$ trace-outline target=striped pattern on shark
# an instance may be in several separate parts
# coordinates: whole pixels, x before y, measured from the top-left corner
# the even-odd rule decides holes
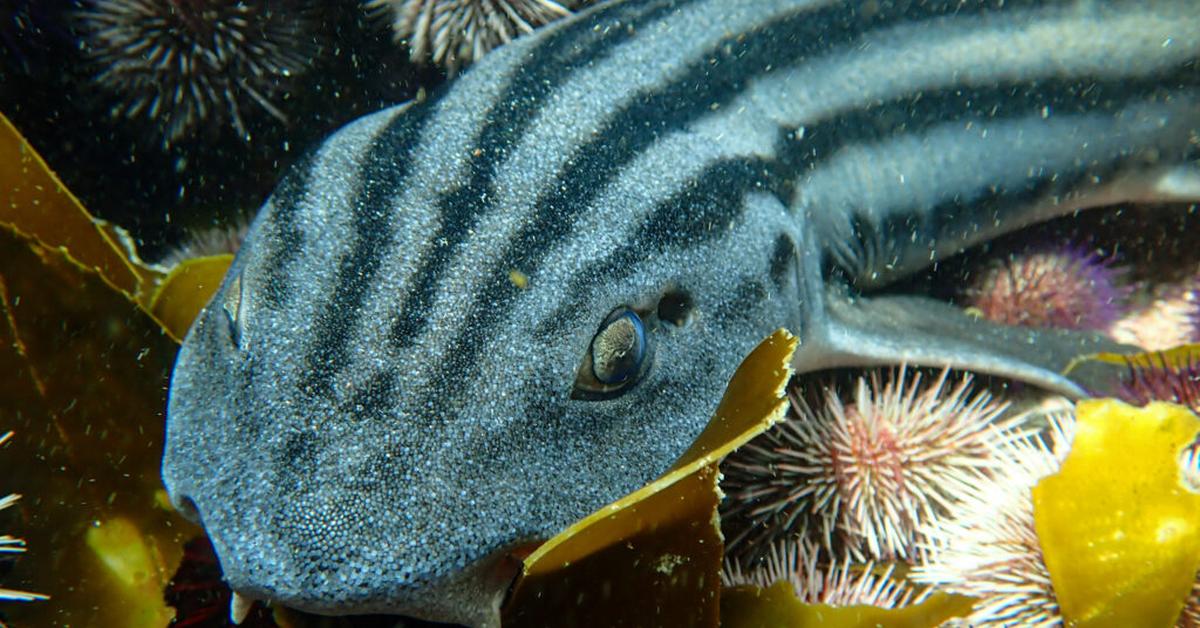
[[[220,290],[195,324],[180,353],[172,382],[163,475],[174,503],[206,526],[232,588],[244,595],[323,613],[394,612],[471,624],[491,624],[510,577],[501,557],[515,546],[546,538],[664,471],[704,427],[737,363],[769,332],[783,325],[799,335],[798,370],[901,362],[952,366],[1010,377],[1074,396],[1107,385],[1102,375],[1059,373],[1071,357],[1114,345],[1087,334],[1001,327],[972,319],[946,304],[885,291],[892,283],[977,243],[1077,209],[1120,202],[1200,198],[1195,163],[1200,147],[1200,14],[1191,0],[1030,2],[1020,1],[634,0],[606,4],[503,47],[431,97],[363,117],[339,131],[292,169],[262,210]]]

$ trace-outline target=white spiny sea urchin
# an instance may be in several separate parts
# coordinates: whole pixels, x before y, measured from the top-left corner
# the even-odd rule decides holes
[[[776,539],[795,536],[818,539],[826,551],[835,556],[845,551],[858,560],[912,557],[920,548],[918,529],[939,519],[993,467],[992,451],[999,445],[1020,436],[1015,426],[1020,417],[1001,419],[1008,405],[995,401],[987,391],[973,392],[969,374],[950,382],[947,370],[926,385],[920,375],[902,369],[859,378],[852,400],[844,401],[835,390],[823,389],[817,410],[793,392],[791,415],[775,427],[735,453],[723,464],[723,521],[728,522],[730,553],[752,556]]]
[[[250,221],[243,219],[237,219],[228,224],[220,224],[191,232],[179,245],[167,251],[157,263],[160,266],[169,269],[185,261],[198,258],[226,254],[236,254],[249,231]]]
[[[751,585],[764,588],[781,581],[790,583],[797,598],[804,603],[838,606],[868,605],[883,608],[897,608],[922,602],[930,594],[928,587],[915,587],[894,575],[894,565],[878,571],[872,562],[854,566],[848,556],[827,565],[820,564],[821,549],[807,540],[786,539],[775,543],[759,566],[744,570],[738,563],[727,561],[721,575],[724,587]]]
[[[928,544],[925,563],[915,568],[911,575],[912,580],[935,586],[938,590],[978,598],[968,619],[972,626],[1058,626],[1063,622],[1035,529],[1031,489],[1040,479],[1057,471],[1069,447],[1074,422],[1071,413],[1046,415],[1050,430],[1045,436],[1012,441],[997,450],[997,459],[1004,461],[1002,471],[979,481],[964,495],[953,517],[924,525],[922,533]]]
[[[287,118],[272,100],[287,87],[287,83],[309,67],[315,48],[306,8],[297,1],[267,2],[220,0],[198,3],[173,0],[90,0],[79,15],[86,38],[86,50],[101,68],[94,81],[119,97],[111,112],[115,118],[146,119],[158,126],[164,147],[194,134],[203,122],[229,121],[243,139],[250,139],[242,109],[251,102],[282,122]]]
[[[0,536],[0,558],[23,553],[25,549],[25,543],[22,539],[5,534]],[[45,595],[0,587],[0,601],[32,601],[49,599]],[[16,503],[22,497],[17,494],[11,494],[0,497],[0,511],[7,509]],[[11,439],[13,432],[10,431],[0,435],[0,447]]]
[[[373,10],[390,10],[395,39],[407,43],[413,61],[430,61],[453,72],[477,60],[492,49],[506,43],[519,36],[533,32],[535,28],[570,14],[572,10],[587,0],[427,0],[366,0],[366,7]]]
[[[1185,286],[1167,285],[1153,288],[1149,302],[1132,311],[1113,323],[1107,333],[1117,341],[1138,346],[1147,351],[1165,351],[1200,339],[1197,333],[1200,322],[1200,298],[1195,290]]]

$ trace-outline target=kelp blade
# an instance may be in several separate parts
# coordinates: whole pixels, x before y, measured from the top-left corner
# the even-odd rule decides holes
[[[40,156],[4,115],[0,113],[0,164],[6,164],[0,170],[0,224],[6,224],[20,233],[32,237],[51,249],[62,248],[73,259],[86,268],[95,269],[111,285],[134,298],[157,279],[153,271],[130,260],[128,255],[103,226],[90,215],[75,196],[65,187]]]
[[[1200,433],[1200,419],[1182,406],[1158,402],[1139,409],[1115,400],[1085,401],[1077,405],[1076,436],[1059,473],[1045,478],[1033,489],[1035,525],[1058,602],[1065,620],[1075,626],[1173,626],[1200,568],[1200,495],[1190,492],[1181,481],[1180,454]]]
[[[167,377],[176,347],[154,320],[92,268],[85,268],[72,258],[8,227],[0,229],[0,335],[0,416],[15,433],[13,445],[3,452],[0,491],[21,493],[19,526],[4,532],[26,537],[29,548],[6,577],[5,585],[50,594],[49,601],[7,606],[5,610],[15,625],[130,625],[130,621],[159,626],[172,614],[162,601],[162,590],[181,555],[182,542],[199,531],[162,504],[159,474]]]

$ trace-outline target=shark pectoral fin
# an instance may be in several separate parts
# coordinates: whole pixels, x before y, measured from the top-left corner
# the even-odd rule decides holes
[[[1073,397],[1115,392],[1124,369],[1118,366],[1089,362],[1063,374],[1076,358],[1101,352],[1136,352],[1136,348],[1119,344],[1096,333],[1006,326],[979,319],[950,304],[923,297],[904,296],[856,297],[828,291],[820,316],[811,322],[793,361],[797,372],[839,367],[901,364],[944,366],[1013,379]]]

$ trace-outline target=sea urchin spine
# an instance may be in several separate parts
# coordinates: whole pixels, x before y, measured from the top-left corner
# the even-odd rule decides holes
[[[5,534],[0,536],[0,557],[22,554],[25,550],[25,540]],[[17,590],[8,589],[0,587],[0,601],[33,601],[50,599],[45,595]],[[0,497],[0,511],[12,506],[22,497],[16,493]],[[13,432],[10,431],[0,435],[0,447],[11,439]]]

